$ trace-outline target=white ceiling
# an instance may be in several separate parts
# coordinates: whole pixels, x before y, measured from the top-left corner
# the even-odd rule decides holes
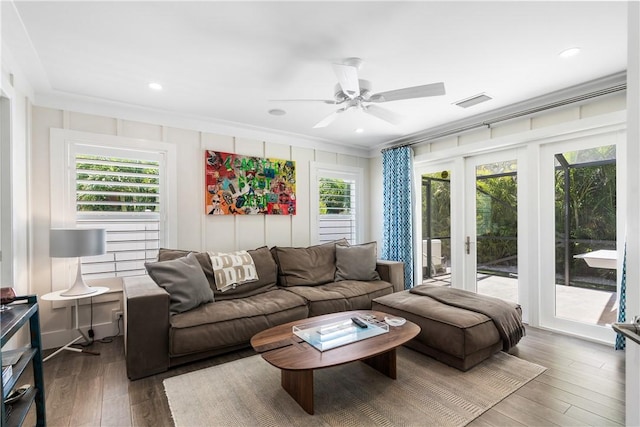
[[[245,127],[369,149],[418,132],[561,89],[626,70],[626,2],[298,2],[47,2],[15,1],[15,6],[34,51],[25,53],[11,25],[2,25],[3,37],[18,60],[28,58],[37,102],[39,96],[78,96],[98,102],[111,101]],[[269,99],[332,99],[336,79],[331,64],[349,57],[363,58],[360,78],[372,81],[373,93],[443,81],[447,92],[445,96],[390,102],[381,105],[406,117],[403,123],[396,127],[358,111],[348,111],[325,129],[313,129],[314,125],[337,107],[319,103],[276,103]],[[452,103],[484,92],[494,99],[465,110]],[[558,53],[574,45],[583,48],[580,55],[567,59],[559,58]],[[164,91],[151,91],[146,85],[152,81],[162,83]],[[274,107],[288,111],[285,116],[273,116],[266,112]]]

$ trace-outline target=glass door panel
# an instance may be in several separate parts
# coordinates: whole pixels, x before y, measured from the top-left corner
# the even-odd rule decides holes
[[[616,152],[614,144],[587,149],[555,153],[555,231],[556,239],[555,262],[555,317],[589,324],[606,325],[616,321],[617,312],[615,308],[617,283],[616,278]]]
[[[433,173],[423,174],[421,178],[422,213],[422,237],[420,250],[422,259],[422,279],[425,284],[451,285],[451,188],[450,177],[451,173],[448,169]]]
[[[605,342],[613,342],[615,335],[607,324],[614,322],[617,316],[617,285],[618,279],[617,260],[621,253],[617,245],[617,210],[616,147],[617,135],[613,133],[603,133],[545,145],[540,152],[540,278],[540,326]]]
[[[475,165],[476,225],[476,285],[478,293],[516,302],[518,301],[518,218],[517,195],[517,163],[515,159]]]

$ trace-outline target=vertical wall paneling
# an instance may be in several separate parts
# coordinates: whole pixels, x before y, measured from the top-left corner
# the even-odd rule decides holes
[[[33,107],[33,112],[30,168],[32,172],[32,183],[41,182],[42,177],[46,177],[46,185],[33,185],[30,189],[30,203],[32,207],[33,216],[31,220],[31,226],[32,242],[31,246],[32,266],[31,273],[32,291],[40,295],[51,292],[51,274],[50,270],[51,260],[49,256],[49,229],[51,225],[50,207],[51,201],[50,187],[47,180],[50,175],[50,129],[62,127],[64,121],[62,111]],[[42,323],[43,321],[44,313],[40,313]]]
[[[444,150],[455,147],[458,145],[457,137],[453,136],[455,137],[450,137],[431,142],[428,146],[429,148],[427,152],[434,152]],[[415,157],[423,152],[420,151],[420,146],[414,148]]]
[[[178,239],[177,244],[179,248],[191,249],[200,247],[201,243],[200,216],[203,210],[202,205],[200,168],[194,166],[194,159],[200,158],[200,140],[198,131],[179,129],[168,127],[166,131],[166,142],[176,145],[177,159],[177,177],[167,177],[179,180],[179,190],[177,195],[178,213]]]
[[[341,154],[337,154],[336,163],[342,165],[346,166],[361,167],[361,165],[359,162],[359,158],[354,156],[347,155]]]
[[[516,119],[491,125],[491,138],[493,139],[522,132],[530,131],[531,127],[530,119]]]
[[[310,201],[309,196],[310,192],[309,167],[311,161],[314,161],[314,150],[306,148],[296,147],[291,147],[291,154],[292,160],[296,161],[296,167],[297,183],[296,187],[297,195],[297,214],[292,219],[292,228],[291,226],[292,240],[291,245],[301,247],[310,245]]]
[[[213,150],[225,152],[234,152],[234,138],[229,136],[224,136],[206,133],[203,133],[201,139],[202,147],[198,161],[201,176],[200,199],[200,209],[199,214],[201,215],[203,226],[201,249],[204,250],[220,252],[228,252],[236,250],[236,243],[235,220],[234,216],[209,215],[205,215],[204,196],[204,150]]]
[[[29,161],[28,157],[30,148],[27,127],[29,120],[27,116],[29,98],[17,90],[9,95],[11,101],[4,105],[11,110],[8,118],[11,124],[9,128],[11,145],[9,152],[11,165],[9,173],[11,177],[9,182],[11,199],[11,204],[9,208],[11,215],[10,227],[11,231],[9,238],[11,242],[11,257],[4,262],[12,264],[12,275],[13,281],[11,285],[19,292],[27,292],[29,288],[29,277],[28,273],[29,263],[28,230],[29,224],[28,211],[29,213],[28,189],[27,185],[30,180],[28,176],[29,166]]]
[[[70,129],[70,125],[69,112],[67,111],[62,111],[62,128],[66,129]]]
[[[369,175],[365,180],[369,182],[369,202],[367,205],[370,210],[369,217],[369,240],[378,242],[377,246],[378,254],[382,254],[383,232],[383,190],[382,167],[382,158],[380,155],[376,157],[369,159]]]
[[[117,135],[117,119],[75,112],[68,112],[69,120],[69,129],[94,133],[98,133],[112,135]]]
[[[163,141],[163,127],[160,125],[150,124],[127,120],[120,120],[122,128],[121,136],[131,138],[160,141]]]
[[[338,155],[335,153],[318,150],[316,150],[315,153],[315,161],[319,163],[333,164],[337,164],[338,162]]]
[[[601,97],[593,101],[580,106],[580,118],[582,119],[599,115],[605,114],[616,111],[624,110],[626,107],[626,97],[624,92]]]
[[[625,160],[627,164],[626,178],[628,185],[626,195],[628,199],[627,212],[627,257],[632,261],[628,263],[627,280],[627,321],[633,320],[633,316],[640,315],[640,270],[637,261],[640,257],[640,229],[638,219],[638,214],[640,207],[638,200],[638,191],[640,187],[640,174],[638,170],[638,163],[640,159],[640,151],[638,143],[640,139],[640,55],[640,2],[628,2],[627,47],[628,54],[627,75],[627,156]],[[626,358],[626,417],[625,421],[626,425],[640,425],[640,367],[640,347],[627,339]]]
[[[562,109],[551,110],[531,118],[531,128],[534,129],[550,126],[561,123],[568,122],[580,119],[580,107],[575,106]]]
[[[287,215],[265,215],[265,242],[269,247],[274,246],[292,246],[292,229],[291,225],[293,216]],[[265,142],[264,151],[265,158],[273,158],[291,160],[291,151],[290,146],[276,143]],[[296,193],[299,192],[296,182]],[[299,176],[298,171],[295,176]]]
[[[363,177],[360,190],[361,196],[361,202],[359,207],[362,211],[362,226],[358,228],[362,234],[361,239],[362,243],[373,241],[371,232],[370,231],[371,228],[372,214],[374,207],[371,203],[371,183],[369,177],[369,159],[360,158],[356,158],[357,162],[357,167],[362,168],[363,171],[362,176]],[[378,242],[378,254],[381,253],[380,248],[380,242]]]
[[[165,142],[167,141],[167,137],[168,127],[166,126],[162,126],[161,129],[161,141]]]
[[[479,128],[459,135],[458,140],[458,145],[460,146],[472,144],[481,141],[485,140],[490,139],[491,135],[491,131],[488,126],[484,126],[486,127]]]

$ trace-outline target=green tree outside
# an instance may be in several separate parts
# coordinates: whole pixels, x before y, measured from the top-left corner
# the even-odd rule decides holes
[[[86,203],[77,203],[77,211],[94,212],[100,211],[109,212],[153,212],[157,211],[159,177],[158,172],[158,163],[143,162],[134,160],[85,155],[77,155],[76,173],[77,202],[97,202],[96,204]],[[130,176],[126,174],[135,174],[140,176]],[[103,204],[99,202],[106,202],[110,204]]]

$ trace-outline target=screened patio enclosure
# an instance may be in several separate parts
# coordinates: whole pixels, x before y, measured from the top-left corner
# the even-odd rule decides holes
[[[615,259],[612,268],[603,268],[599,265],[590,266],[582,256],[598,251],[616,253],[616,157],[615,146],[604,146],[590,149],[555,154],[555,212],[542,213],[555,216],[555,266],[549,266],[555,270],[555,316],[585,323],[601,325],[616,322],[616,280]],[[483,170],[476,170],[476,210],[475,214],[477,255],[477,292],[517,302],[518,295],[517,216],[517,193],[518,177],[515,165],[498,162]],[[450,173],[445,171],[422,175],[422,240],[423,282],[451,286],[451,226]]]

